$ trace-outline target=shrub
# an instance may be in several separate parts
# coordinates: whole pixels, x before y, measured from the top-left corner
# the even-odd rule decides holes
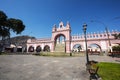
[[[114,46],[112,47],[113,51],[120,51],[120,45],[118,46]]]

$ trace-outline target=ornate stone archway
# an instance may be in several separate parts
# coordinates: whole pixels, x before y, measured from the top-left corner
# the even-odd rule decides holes
[[[55,47],[56,39],[59,35],[63,35],[65,38],[66,39],[65,44],[65,52],[68,53],[72,50],[70,49],[71,41],[71,36],[70,38],[71,34],[71,30],[70,25],[68,22],[66,26],[64,26],[63,22],[60,22],[58,29],[55,24],[52,30],[52,39],[51,37],[52,42],[52,46],[51,51],[54,52],[55,52]]]
[[[50,48],[50,52],[55,52],[56,38],[57,38],[62,35],[65,39],[65,46],[63,46],[65,50],[64,51],[64,52],[69,53],[71,52],[69,51],[72,51],[74,45],[77,44],[81,44],[82,48],[81,51],[84,51],[86,47],[85,46],[84,34],[77,34],[71,35],[71,28],[69,23],[66,24],[66,26],[64,26],[63,22],[60,22],[58,28],[55,24],[53,27],[52,32],[52,36],[50,38],[46,38],[32,39],[28,39],[26,44],[27,46],[27,52],[31,51],[29,52],[35,51],[37,46],[40,45],[42,50],[44,50],[45,45],[48,45]],[[109,40],[113,47],[113,44],[120,44],[120,39],[115,39],[113,35],[114,34],[119,34],[120,32],[118,31],[113,31],[108,33],[109,34],[109,38],[108,40],[107,33],[105,32],[96,32],[92,33],[92,32],[87,34],[86,37],[87,35],[87,42],[88,46],[87,46],[88,48],[90,44],[95,44],[99,45],[100,49],[100,51],[108,52],[111,47],[109,44]],[[34,48],[29,48],[32,46]]]

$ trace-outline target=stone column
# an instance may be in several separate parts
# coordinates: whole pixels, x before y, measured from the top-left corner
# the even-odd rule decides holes
[[[54,47],[55,43],[56,42],[52,41],[51,50],[51,52],[54,52],[55,45]]]
[[[71,49],[70,45],[70,41],[68,41],[70,40],[66,41],[66,53],[70,53]]]
[[[28,54],[28,50],[30,46],[27,44],[27,49],[26,51]]]

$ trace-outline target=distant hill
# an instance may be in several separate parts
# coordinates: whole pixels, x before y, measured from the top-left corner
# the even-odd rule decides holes
[[[24,35],[22,36],[18,36],[10,38],[10,43],[13,44],[25,45],[28,39],[37,39],[35,37],[27,36],[28,35]],[[7,39],[6,38],[5,43],[9,43],[9,39]],[[3,42],[1,41],[0,41],[1,44]]]
[[[10,42],[13,44],[18,43],[27,43],[25,42],[29,39],[35,39],[35,37],[27,36],[28,35],[24,35],[22,36],[18,36],[10,38]]]

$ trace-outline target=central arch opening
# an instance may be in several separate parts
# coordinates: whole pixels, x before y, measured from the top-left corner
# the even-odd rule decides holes
[[[64,35],[62,34],[60,34],[56,36],[55,39],[55,52],[66,52],[66,39]]]

